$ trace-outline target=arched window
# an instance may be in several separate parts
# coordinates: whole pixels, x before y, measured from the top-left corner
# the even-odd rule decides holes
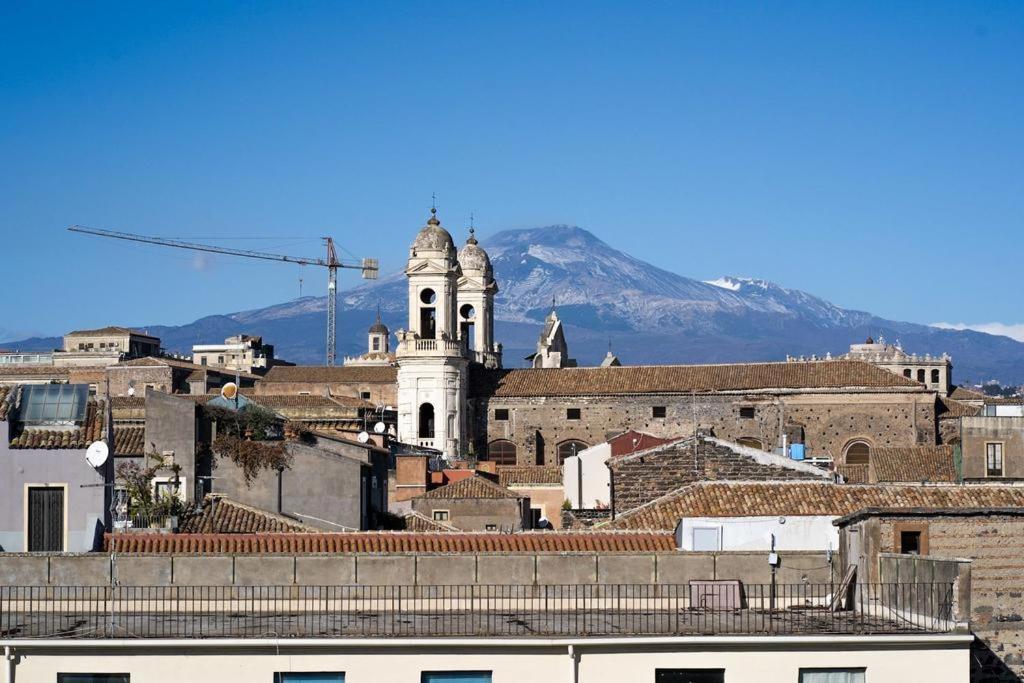
[[[420,294],[420,301],[426,305],[420,307],[420,326],[419,333],[421,338],[426,339],[432,339],[436,338],[436,312],[433,304],[436,302],[436,293],[431,289],[423,289]]]
[[[931,383],[938,384],[940,380],[940,373],[938,369],[933,369],[931,372]]]
[[[562,464],[567,457],[575,456],[581,451],[589,447],[585,442],[577,440],[568,440],[559,444],[557,448],[558,463]]]
[[[422,403],[419,409],[419,413],[418,432],[419,438],[434,438],[435,431],[434,416],[434,408],[432,404],[428,403]]]
[[[926,374],[924,369],[918,369],[917,372],[917,381],[924,383],[926,380]]]
[[[855,441],[847,446],[845,454],[845,464],[868,464],[870,456],[870,445],[863,441]]]
[[[517,465],[517,449],[515,444],[507,440],[496,440],[488,444],[486,460],[493,462],[499,465]]]
[[[754,437],[741,437],[736,440],[736,444],[743,446],[760,450],[764,450],[763,442],[759,439]]]

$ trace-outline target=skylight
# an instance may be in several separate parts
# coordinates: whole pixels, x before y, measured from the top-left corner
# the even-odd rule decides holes
[[[34,424],[55,425],[81,423],[85,418],[88,396],[88,386],[77,384],[47,384],[45,385],[28,385],[23,387],[19,415],[20,421],[26,424]]]

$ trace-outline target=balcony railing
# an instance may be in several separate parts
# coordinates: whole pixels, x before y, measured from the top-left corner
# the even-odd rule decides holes
[[[832,585],[781,585],[711,586],[696,583],[689,585],[596,585],[308,586],[10,587],[0,587],[0,638],[135,638],[354,637],[692,635],[884,634],[952,631],[952,584],[861,584],[837,599]]]

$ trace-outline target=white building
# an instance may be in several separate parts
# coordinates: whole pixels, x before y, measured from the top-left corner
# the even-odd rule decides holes
[[[488,256],[478,245],[472,233],[463,252],[457,253],[451,236],[441,225],[433,208],[430,217],[413,242],[407,264],[409,329],[397,331],[396,360],[398,364],[398,437],[400,441],[438,450],[450,455],[463,455],[466,450],[466,413],[468,368],[469,362],[479,362],[491,367],[501,367],[500,346],[493,343],[493,297],[497,290]]]

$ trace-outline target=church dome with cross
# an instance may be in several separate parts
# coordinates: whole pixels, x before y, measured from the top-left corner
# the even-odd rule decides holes
[[[436,215],[436,208],[431,208],[431,215],[426,224],[418,233],[412,245],[413,252],[428,251],[446,252],[455,250],[454,242],[449,232],[442,227]]]
[[[485,278],[490,279],[492,275],[492,266],[488,255],[485,250],[478,245],[478,241],[475,237],[475,230],[471,227],[469,236],[464,247],[458,252],[458,261],[464,273],[472,272],[483,275]]]

